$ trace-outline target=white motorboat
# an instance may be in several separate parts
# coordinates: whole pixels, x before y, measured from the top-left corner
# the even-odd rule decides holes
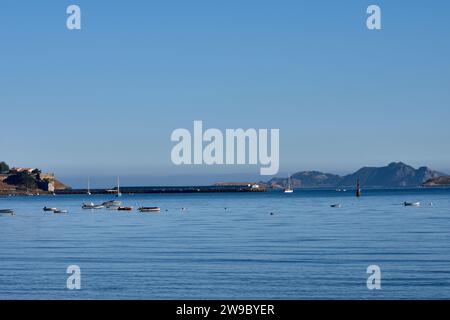
[[[421,203],[419,202],[404,202],[404,206],[409,206],[420,207]]]
[[[83,209],[102,209],[105,207],[102,205],[95,205],[94,203],[90,202],[88,203],[84,203],[82,206]]]

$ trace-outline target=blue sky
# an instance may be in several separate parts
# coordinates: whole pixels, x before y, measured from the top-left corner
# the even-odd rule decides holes
[[[122,175],[125,184],[205,183],[213,179],[258,177],[259,166],[175,167],[170,160],[170,133],[177,128],[192,128],[193,120],[202,120],[206,128],[280,128],[280,175],[290,172],[314,169],[337,173],[353,171],[364,165],[382,166],[392,161],[403,161],[415,166],[427,165],[450,173],[450,131],[448,124],[450,116],[450,4],[446,1],[252,1],[60,1],[2,1],[0,7],[0,159],[17,166],[34,166],[56,173],[74,186],[82,185],[87,176],[93,177],[93,184],[114,184],[114,175]],[[366,9],[369,4],[378,4],[382,10],[382,31],[369,31],[366,27]],[[78,4],[82,11],[82,31],[66,30],[66,6]]]

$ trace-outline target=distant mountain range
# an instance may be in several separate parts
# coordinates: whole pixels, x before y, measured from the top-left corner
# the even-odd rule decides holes
[[[447,175],[426,167],[421,167],[417,169],[401,162],[393,162],[388,165],[383,167],[364,167],[353,173],[345,176],[341,176],[332,174],[315,171],[304,171],[295,173],[291,177],[291,186],[299,188],[327,188],[354,187],[359,178],[361,186],[370,187],[417,187],[432,179]],[[286,188],[288,184],[288,178],[274,178],[267,182],[270,186]]]

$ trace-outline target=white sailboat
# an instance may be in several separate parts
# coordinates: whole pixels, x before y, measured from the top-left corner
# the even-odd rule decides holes
[[[291,187],[291,178],[289,174],[288,179],[288,186],[284,191],[284,193],[293,193],[293,189]]]
[[[122,195],[120,191],[120,179],[121,178],[117,177],[117,192],[116,197],[120,197]]]
[[[91,195],[90,188],[90,178],[88,178],[87,185],[87,195]]]

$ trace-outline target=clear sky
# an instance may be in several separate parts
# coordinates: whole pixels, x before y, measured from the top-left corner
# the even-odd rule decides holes
[[[315,169],[335,173],[345,173],[366,165],[381,166],[393,161],[402,161],[415,166],[427,165],[435,169],[450,172],[450,1],[286,1],[249,0],[87,1],[42,1],[1,0],[0,8],[0,159],[17,166],[31,166],[54,172],[77,187],[90,175],[95,180],[113,184],[116,175],[122,175],[126,184],[199,183],[205,181],[194,176],[221,177],[230,173],[230,179],[242,174],[257,176],[259,166],[174,167],[170,159],[170,133],[177,128],[192,128],[193,120],[202,120],[207,128],[280,128],[280,175],[290,172]],[[366,9],[369,4],[378,4],[382,11],[382,30],[372,32],[366,28]],[[66,7],[71,4],[80,5],[82,12],[82,30],[70,31],[66,28]]]

